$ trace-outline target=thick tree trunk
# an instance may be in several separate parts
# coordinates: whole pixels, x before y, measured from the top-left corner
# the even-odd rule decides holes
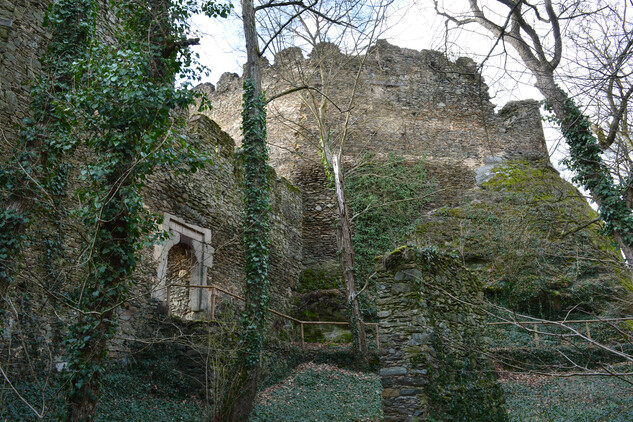
[[[368,354],[366,336],[358,299],[354,268],[354,253],[351,226],[348,216],[347,207],[344,190],[343,177],[340,167],[339,161],[337,155],[332,155],[332,163],[335,182],[336,197],[337,201],[339,222],[338,239],[341,252],[341,262],[351,315],[351,320],[350,322],[353,335],[355,352],[360,354],[365,360]]]
[[[556,86],[552,72],[546,72],[530,69],[537,77],[536,86],[549,104],[557,120],[561,122],[569,121],[565,105],[565,97],[563,92],[560,88]],[[614,230],[613,234],[625,258],[629,270],[633,280],[633,245],[626,244],[620,231]],[[605,177],[604,172],[609,170],[603,168],[603,164],[597,162],[585,163],[592,168],[596,178]],[[600,195],[595,192],[588,192],[591,194],[593,201],[597,204],[599,208],[604,208],[604,203]],[[574,125],[575,122],[568,122],[567,126]],[[564,131],[569,128],[562,128]],[[573,159],[583,159],[575,157]],[[587,135],[592,136],[592,134]]]

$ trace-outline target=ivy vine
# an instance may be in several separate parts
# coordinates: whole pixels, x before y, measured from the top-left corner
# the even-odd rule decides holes
[[[579,184],[589,191],[600,204],[599,212],[602,219],[605,223],[605,230],[608,235],[615,231],[620,234],[625,245],[633,246],[633,215],[625,200],[628,191],[633,185],[633,175],[619,184],[615,182],[608,166],[604,164],[601,155],[603,151],[592,132],[589,120],[580,110],[573,100],[564,91],[560,90],[565,99],[564,104],[564,116],[563,121],[552,117],[552,121],[558,124],[569,146],[571,156],[562,162],[576,173],[572,180]],[[546,109],[552,112],[552,106],[546,103]]]
[[[266,103],[263,95],[256,95],[255,85],[249,78],[244,81],[242,124],[244,141],[243,150],[244,163],[245,227],[244,232],[246,287],[247,301],[243,319],[245,364],[247,368],[258,368],[264,337],[265,321],[269,300],[269,280],[268,276],[270,243],[269,236],[270,227],[269,223],[270,201],[269,197],[268,150],[266,142]]]

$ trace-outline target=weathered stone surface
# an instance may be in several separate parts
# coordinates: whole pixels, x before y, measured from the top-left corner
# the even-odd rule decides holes
[[[210,230],[210,245],[213,251],[213,262],[205,284],[215,284],[239,294],[244,286],[242,232],[244,208],[244,200],[241,192],[242,178],[241,160],[236,154],[234,141],[212,121],[201,115],[196,115],[190,121],[188,130],[199,149],[212,155],[212,165],[191,175],[176,177],[171,171],[158,174],[149,180],[144,195],[147,204],[152,211],[174,215],[186,222]],[[271,282],[273,307],[287,309],[290,292],[302,269],[302,207],[300,191],[283,178],[277,177],[271,168],[270,178],[271,184],[271,252],[269,273]],[[175,280],[190,280],[188,273],[180,277],[174,277]],[[155,269],[146,269],[155,273]]]
[[[388,368],[382,368],[380,371],[380,375],[383,376],[391,376],[406,375],[408,370],[404,367],[390,367]]]
[[[382,350],[380,355],[385,421],[449,420],[488,421],[507,421],[501,389],[497,384],[490,364],[484,356],[483,319],[481,308],[477,307],[481,297],[481,283],[454,256],[431,249],[418,249],[414,247],[402,247],[384,258],[378,269],[379,284],[384,286],[377,301],[381,344]],[[404,283],[414,294],[402,295]],[[393,301],[393,297],[400,297],[402,301]]]
[[[459,205],[440,208],[422,216],[416,229],[409,238],[412,244],[430,245],[459,251],[462,261],[482,278],[485,290],[497,303],[501,302],[515,311],[544,316],[571,309],[614,317],[630,315],[632,309],[630,276],[612,237],[601,234],[597,225],[582,225],[599,217],[575,187],[561,178],[548,162],[510,161],[495,164],[491,158],[491,177]],[[615,297],[622,299],[616,302]]]
[[[5,158],[18,139],[21,124],[23,119],[29,116],[30,93],[29,82],[40,73],[39,59],[43,53],[50,37],[48,33],[42,26],[43,16],[52,0],[0,0],[0,153],[0,157]]]
[[[473,61],[464,57],[452,62],[439,52],[402,49],[380,40],[367,57],[358,88],[348,139],[343,152],[345,165],[356,163],[365,153],[373,153],[378,160],[392,153],[407,159],[425,158],[427,171],[442,192],[428,205],[429,209],[459,202],[463,196],[463,191],[476,189],[476,178],[483,181],[492,156],[495,162],[517,158],[535,160],[547,157],[538,104],[535,100],[510,103],[496,114],[488,95],[488,88],[482,80]],[[304,262],[308,267],[316,263],[337,260],[336,229],[336,208],[329,206],[334,198],[315,147],[319,133],[308,108],[301,101],[299,92],[278,98],[269,105],[268,130],[272,165],[279,173],[301,188],[304,193]],[[209,116],[240,143],[240,123],[241,79],[235,74],[226,74],[219,80],[217,88],[207,84],[199,88],[208,93],[214,106]],[[264,65],[264,83],[270,97],[294,85],[321,85],[317,80],[304,80],[310,72],[293,70],[314,65],[315,55],[304,59],[296,48],[278,54],[273,65]],[[357,72],[356,61],[347,58],[330,44],[317,47],[348,65],[339,67],[329,93],[330,99],[337,104],[347,104],[354,76]],[[332,112],[330,125],[336,133],[344,116]]]

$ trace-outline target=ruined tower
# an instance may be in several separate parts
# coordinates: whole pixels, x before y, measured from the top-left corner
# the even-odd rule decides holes
[[[367,153],[379,158],[394,154],[407,160],[424,158],[427,167],[442,193],[437,206],[457,203],[466,191],[473,190],[490,175],[488,171],[494,166],[509,160],[548,161],[538,102],[534,101],[509,103],[498,113],[490,101],[487,87],[472,60],[465,58],[452,62],[441,53],[427,50],[418,51],[396,47],[380,40],[370,51],[357,84],[348,141],[343,150],[344,159],[352,164]],[[318,130],[310,111],[301,100],[299,92],[274,99],[269,105],[268,133],[272,167],[303,190],[304,226],[304,264],[308,267],[326,262],[336,263],[335,216],[334,199],[317,152]],[[264,80],[268,97],[273,97],[293,86],[310,85],[319,87],[323,82],[309,70],[316,66],[314,54],[305,59],[296,47],[277,53],[274,63],[264,68]],[[236,74],[223,74],[216,88],[209,84],[200,87],[208,94],[214,107],[208,115],[235,139],[240,140],[240,118],[241,80]],[[335,107],[346,108],[358,66],[333,45],[323,45],[332,63],[344,63],[336,69],[328,91],[332,120],[343,119]]]

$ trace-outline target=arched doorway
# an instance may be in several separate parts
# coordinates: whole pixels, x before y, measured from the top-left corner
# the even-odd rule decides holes
[[[186,318],[191,311],[189,304],[190,288],[185,286],[194,284],[199,271],[199,266],[193,250],[191,246],[182,241],[181,235],[181,242],[170,249],[168,253],[166,279],[166,301],[168,314]]]
[[[168,231],[169,236],[166,241],[155,246],[154,255],[158,262],[157,282],[151,296],[162,302],[166,307],[169,313],[185,318],[195,318],[195,313],[209,310],[209,294],[208,289],[181,286],[199,285],[204,286],[209,284],[208,275],[212,265],[214,249],[210,246],[211,236],[210,230],[188,223],[170,214],[166,214],[161,228]]]

